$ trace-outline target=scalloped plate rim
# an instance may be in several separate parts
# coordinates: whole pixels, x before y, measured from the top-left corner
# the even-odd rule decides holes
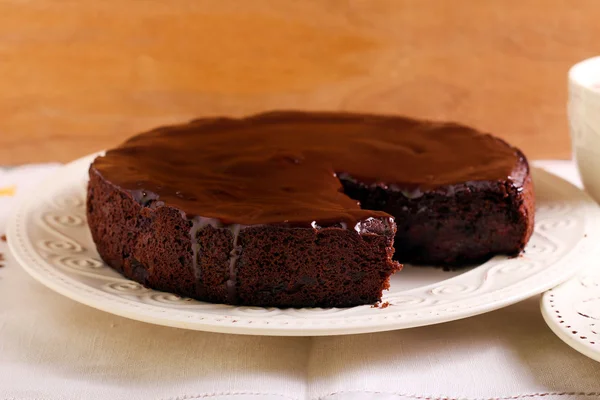
[[[225,315],[216,319],[212,313],[207,320],[180,317],[172,308],[150,305],[104,292],[78,281],[47,262],[37,253],[28,237],[27,228],[24,224],[28,219],[27,209],[40,200],[33,196],[24,200],[10,218],[7,228],[8,243],[14,257],[32,277],[51,289],[71,299],[100,310],[124,317],[155,324],[197,330],[226,333],[287,336],[311,336],[365,333],[401,329],[447,322],[472,316],[495,310],[515,303],[554,287],[574,275],[579,268],[562,269],[556,276],[533,285],[513,284],[507,288],[522,286],[520,290],[507,293],[505,297],[495,299],[493,294],[508,289],[502,288],[481,294],[473,298],[492,297],[468,307],[433,312],[410,319],[401,320],[402,313],[393,315],[388,311],[368,306],[354,307],[368,309],[368,314],[356,317],[329,315],[330,324],[324,324],[322,316],[317,324],[310,326],[310,317],[296,317],[269,319],[270,317],[255,316],[257,324],[253,325],[249,317]],[[580,197],[586,207],[591,207],[591,218],[584,218],[586,239],[582,238],[560,259],[551,265],[566,263],[575,250],[584,248],[591,253],[600,253],[592,245],[582,246],[582,242],[600,239],[600,210],[589,196],[570,183],[546,171],[535,168],[533,173],[544,175],[558,186],[562,185],[570,191]],[[63,166],[38,189],[49,187],[54,178],[65,179],[75,174],[77,170],[88,166],[92,159],[103,152],[99,152],[81,158]],[[585,262],[575,263],[580,268],[585,267]],[[539,276],[540,272],[526,279]],[[149,288],[149,292],[160,293]],[[246,324],[235,324],[241,320]],[[319,312],[317,308],[310,312]],[[42,197],[49,195],[43,192]]]

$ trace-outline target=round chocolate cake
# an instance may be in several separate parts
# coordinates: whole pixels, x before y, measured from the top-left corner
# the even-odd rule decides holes
[[[496,254],[516,255],[522,251],[533,230],[534,198],[527,160],[520,151],[497,138],[457,124],[428,122],[399,117],[338,113],[272,112],[240,119],[208,118],[181,125],[161,128],[135,136],[95,160],[90,167],[87,206],[88,223],[99,253],[108,265],[130,278],[147,286],[201,300],[220,303],[285,307],[340,307],[379,302],[392,274],[402,268],[400,262],[442,266],[458,266],[480,262]]]

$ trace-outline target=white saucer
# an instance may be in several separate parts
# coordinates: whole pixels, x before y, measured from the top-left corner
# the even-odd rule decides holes
[[[589,267],[575,277],[544,294],[541,303],[542,314],[547,324],[557,336],[570,346],[581,353],[595,360],[600,362],[600,260],[595,259]]]
[[[98,256],[86,223],[85,198],[88,166],[96,155],[91,155],[63,167],[43,185],[37,188],[18,208],[8,226],[9,244],[16,258],[31,275],[46,286],[77,301],[107,312],[146,322],[189,329],[231,333],[265,335],[333,335],[393,330],[440,323],[480,314],[512,304],[553,287],[571,277],[581,268],[597,260],[600,248],[600,208],[584,192],[562,179],[542,170],[534,169],[533,174],[538,206],[535,231],[524,256],[516,258],[497,257],[475,268],[452,272],[434,268],[413,268],[409,266],[393,277],[390,291],[384,294],[383,302],[390,303],[385,309],[362,306],[344,309],[323,309],[319,308],[289,309],[232,306],[199,302],[145,288],[137,283],[126,279],[106,266]]]

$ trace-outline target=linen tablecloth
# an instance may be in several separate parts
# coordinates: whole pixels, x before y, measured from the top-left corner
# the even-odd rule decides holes
[[[151,325],[111,315],[77,303],[51,291],[28,276],[9,254],[6,243],[0,240],[0,251],[4,256],[0,270],[0,399],[37,400],[105,399],[160,400],[204,399],[305,400],[379,399],[390,400],[461,399],[469,400],[566,399],[600,399],[600,365],[573,350],[558,339],[544,324],[539,309],[539,296],[488,314],[440,325],[382,333],[319,338],[261,337],[206,333]],[[35,183],[47,177],[58,165],[39,165],[0,170],[0,234],[4,233],[10,210],[29,187],[35,196]],[[542,162],[538,164],[579,184],[574,165],[569,162]]]

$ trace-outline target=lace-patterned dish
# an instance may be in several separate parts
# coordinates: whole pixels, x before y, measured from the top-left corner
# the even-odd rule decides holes
[[[391,289],[383,295],[382,306],[362,306],[340,309],[305,308],[301,309],[264,308],[205,303],[149,289],[124,278],[104,264],[97,253],[86,223],[85,208],[87,170],[95,155],[91,155],[64,166],[22,202],[9,222],[8,233],[9,244],[15,256],[29,274],[48,287],[72,299],[110,313],[146,322],[189,329],[243,334],[307,336],[361,333],[400,329],[445,322],[479,314],[503,307],[540,293],[570,278],[581,268],[595,261],[600,252],[600,208],[582,191],[565,181],[541,169],[534,169],[533,174],[538,206],[535,230],[524,255],[516,258],[496,257],[477,267],[465,270],[445,272],[438,268],[414,268],[409,266],[392,278]]]
[[[595,262],[574,278],[545,293],[541,301],[542,314],[547,324],[559,338],[579,352],[595,360],[600,362],[600,265],[596,259]]]

